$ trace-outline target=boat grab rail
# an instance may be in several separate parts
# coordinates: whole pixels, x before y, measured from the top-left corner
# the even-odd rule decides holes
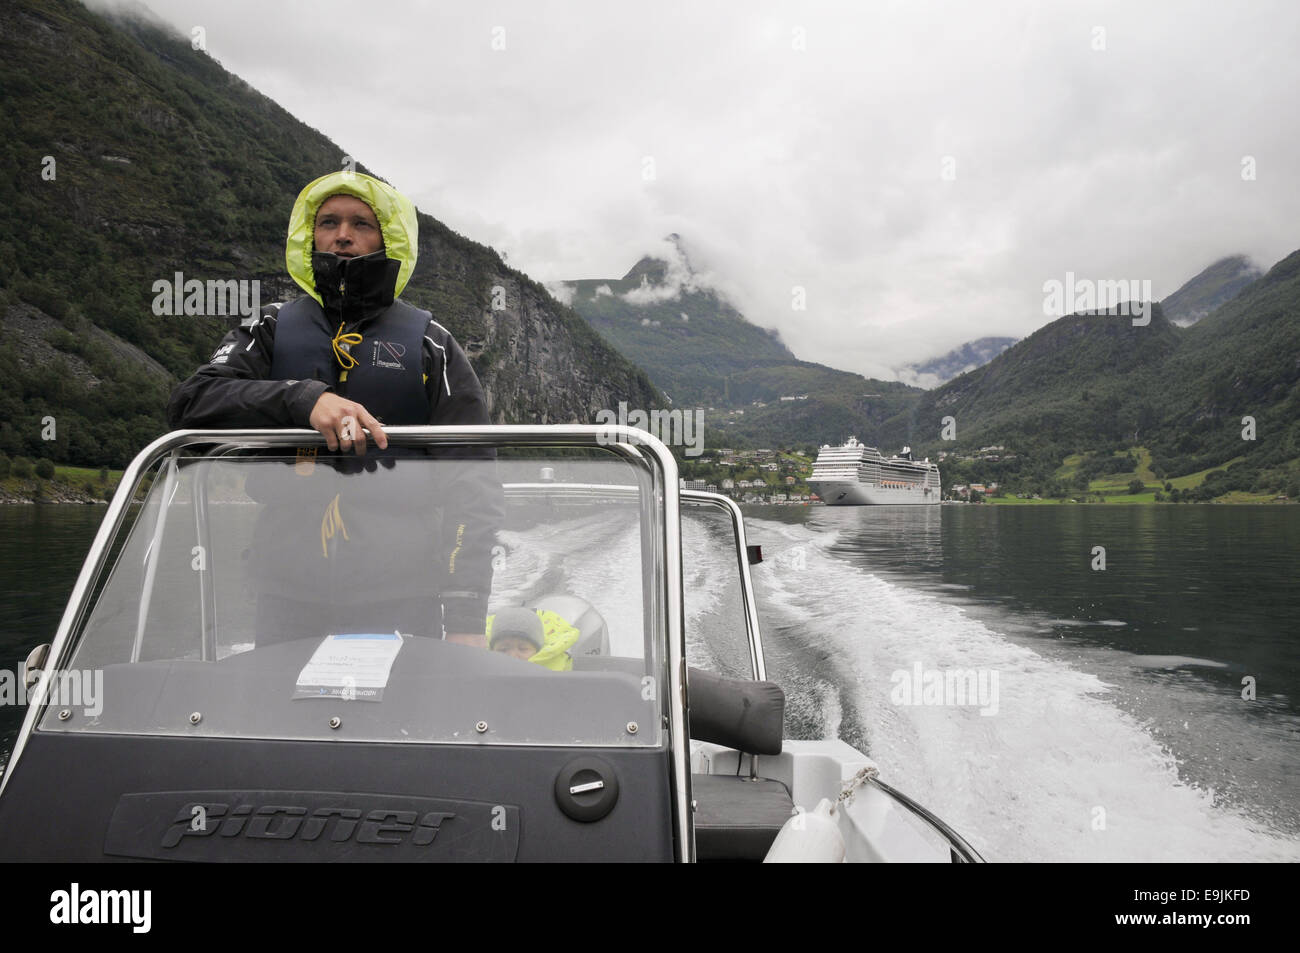
[[[949,845],[951,863],[985,863],[984,858],[963,838],[937,816],[901,792],[876,777],[865,778],[865,783],[870,783],[877,787],[919,818]]]

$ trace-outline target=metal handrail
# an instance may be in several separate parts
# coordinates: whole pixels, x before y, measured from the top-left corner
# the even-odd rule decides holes
[[[753,677],[757,681],[766,681],[765,661],[748,555],[748,547],[743,514],[735,501],[723,495],[700,490],[682,490],[680,494],[683,500],[713,505],[724,510],[731,519],[745,610],[746,625]],[[749,753],[750,763],[750,780],[758,779],[758,754]]]
[[[866,781],[873,784],[920,818],[948,843],[952,863],[984,863],[982,856],[963,838],[937,816],[893,787],[873,776]]]
[[[731,519],[745,610],[745,619],[751,659],[751,670],[755,680],[762,681],[767,679],[761,633],[748,557],[747,539],[743,514],[736,502],[723,495],[700,490],[680,490],[681,500],[712,505],[724,510]]]

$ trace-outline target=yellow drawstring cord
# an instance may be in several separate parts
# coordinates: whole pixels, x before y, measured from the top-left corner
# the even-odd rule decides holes
[[[349,347],[362,343],[362,334],[355,332],[344,334],[343,329],[344,325],[341,320],[338,331],[332,340],[332,347],[334,354],[340,365],[345,371],[357,366],[358,362],[342,345],[346,344]]]

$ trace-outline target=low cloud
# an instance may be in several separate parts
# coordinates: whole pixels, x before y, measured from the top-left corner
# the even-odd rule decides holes
[[[898,380],[904,384],[928,390],[933,389],[945,383],[944,379],[933,373],[919,373],[909,366],[898,369]],[[974,369],[973,366],[965,369],[967,370]]]
[[[660,242],[646,251],[649,256],[665,263],[665,273],[661,282],[649,284],[647,276],[643,275],[640,286],[620,296],[629,303],[636,305],[645,305],[680,299],[682,293],[700,290],[702,284],[693,270],[679,241],[669,239]]]
[[[546,283],[544,287],[552,297],[565,306],[572,306],[573,300],[576,290],[576,286],[572,284],[560,281]]]

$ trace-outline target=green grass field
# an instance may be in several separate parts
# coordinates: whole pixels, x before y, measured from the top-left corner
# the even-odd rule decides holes
[[[54,476],[50,481],[42,480],[34,475],[27,478],[11,476],[0,481],[0,487],[8,493],[17,496],[26,496],[34,482],[37,486],[52,487],[62,486],[71,487],[83,492],[87,484],[104,489],[105,495],[111,495],[121,478],[123,470],[107,470],[107,481],[100,481],[100,468],[77,467],[56,464]]]
[[[1162,481],[1158,480],[1150,468],[1151,456],[1147,448],[1139,446],[1128,449],[1138,458],[1138,467],[1133,471],[1106,475],[1091,482],[1085,496],[1094,498],[1086,502],[1097,503],[1096,496],[1101,494],[1106,505],[1117,504],[1126,505],[1155,503],[1155,492],[1162,492],[1166,481],[1174,488],[1184,490],[1196,488],[1202,484],[1207,474],[1215,470],[1224,470],[1246,458],[1237,457],[1221,465]],[[1234,491],[1218,497],[1214,502],[1231,503],[1274,503],[1274,494],[1257,494],[1241,491]],[[1067,457],[1055,473],[1055,478],[1068,485],[1072,483],[1084,455],[1074,454]],[[1004,497],[985,499],[998,505],[1037,505],[1044,504],[1061,505],[1058,499],[1033,500]],[[1135,479],[1140,479],[1146,486],[1145,491],[1135,494],[1129,493],[1129,484]],[[1066,501],[1083,498],[1086,491],[1072,490]]]
[[[1255,494],[1245,491],[1232,491],[1217,498],[1214,502],[1238,504],[1243,503],[1254,504],[1279,502],[1274,499],[1276,495],[1271,493]]]
[[[99,468],[90,468],[59,465],[55,465],[55,479],[64,482],[83,484],[88,480],[96,484],[101,482],[99,476],[100,472]],[[116,484],[121,478],[123,471],[109,469],[107,473],[107,482],[110,486]]]
[[[1158,484],[1157,478],[1150,468],[1151,460],[1150,452],[1145,446],[1131,447],[1128,452],[1136,454],[1139,462],[1136,470],[1125,473],[1109,474],[1102,480],[1093,481],[1089,492],[1104,491],[1113,485],[1127,492],[1127,484],[1137,477],[1147,484]],[[1056,472],[1055,477],[1068,485],[1073,479],[1083,458],[1083,454],[1075,454],[1066,458]],[[1117,453],[1113,456],[1123,456],[1123,453]]]
[[[1224,464],[1183,476],[1172,478],[1168,481],[1175,489],[1189,489],[1200,485],[1208,473],[1220,469],[1225,470],[1230,466],[1245,459],[1244,457],[1236,457]]]
[[[1155,490],[1137,494],[1128,494],[1126,488],[1123,495],[1105,496],[1105,505],[1118,504],[1123,505],[1145,503],[1154,503]],[[1030,499],[1018,499],[1014,497],[986,497],[985,502],[1001,505],[1061,505],[1061,500],[1056,498],[1050,498],[1038,500]],[[1065,504],[1070,504],[1077,500],[1094,504],[1098,502],[1095,498],[1095,491],[1090,491],[1089,496],[1094,497],[1085,501],[1082,491],[1075,491],[1073,495],[1064,498]]]

